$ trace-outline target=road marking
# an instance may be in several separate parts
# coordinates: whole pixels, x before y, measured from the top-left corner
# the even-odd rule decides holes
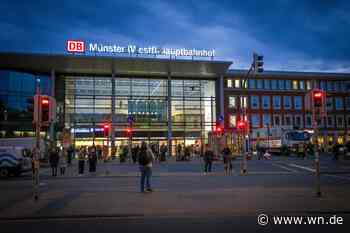
[[[335,175],[326,174],[325,176],[336,178],[348,180],[350,180],[350,177],[346,177]]]
[[[276,166],[280,168],[284,169],[288,171],[297,173],[298,171],[287,167],[280,164],[274,163],[271,164],[274,166]]]
[[[293,164],[289,164],[289,166],[294,167],[308,171],[313,172],[317,171],[316,170],[311,168],[299,165]]]

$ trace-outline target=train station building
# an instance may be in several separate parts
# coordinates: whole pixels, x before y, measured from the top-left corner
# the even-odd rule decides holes
[[[330,145],[336,142],[344,143],[350,140],[350,74],[266,71],[251,78],[245,86],[242,81],[247,70],[230,70],[231,61],[198,60],[194,59],[166,59],[137,57],[102,56],[67,54],[44,54],[0,53],[0,78],[1,82],[0,93],[1,106],[0,132],[2,137],[33,136],[32,116],[28,110],[29,100],[35,92],[35,83],[39,78],[42,93],[54,96],[57,102],[57,119],[55,125],[56,139],[60,139],[59,134],[65,129],[69,131],[76,146],[87,145],[103,145],[118,146],[127,143],[126,129],[130,126],[128,119],[132,115],[132,142],[137,143],[144,140],[154,143],[170,145],[200,145],[206,143],[210,134],[218,119],[223,119],[227,142],[232,146],[237,145],[237,136],[236,124],[240,117],[240,106],[247,106],[252,141],[266,137],[271,129],[297,127],[301,129],[311,129],[311,113],[305,106],[305,94],[314,87],[326,90],[328,94],[327,99],[328,114],[323,124],[323,133],[319,140]],[[111,126],[108,141],[103,132],[103,127],[107,124]]]

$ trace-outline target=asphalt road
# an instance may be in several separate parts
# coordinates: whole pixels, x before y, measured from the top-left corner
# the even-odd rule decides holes
[[[40,200],[33,202],[31,174],[24,174],[20,177],[0,181],[1,196],[0,201],[0,232],[114,232],[118,231],[137,232],[143,231],[152,232],[252,232],[260,231],[265,232],[305,232],[340,232],[350,225],[350,175],[350,161],[333,161],[329,156],[321,159],[321,188],[323,195],[320,199],[315,196],[315,179],[313,161],[296,158],[275,157],[271,160],[248,161],[248,175],[239,174],[240,160],[234,162],[234,172],[232,176],[224,176],[222,162],[215,162],[213,174],[207,175],[202,174],[202,163],[198,160],[187,162],[176,162],[172,161],[154,166],[152,183],[156,191],[147,195],[139,193],[138,165],[126,163],[121,165],[117,162],[99,164],[97,173],[78,176],[76,164],[69,168],[65,176],[51,177],[49,169],[45,168],[41,170]],[[326,224],[274,225],[271,220],[267,226],[260,226],[257,221],[258,215],[263,213],[269,216],[299,216],[326,217],[336,215],[343,218],[343,225]]]

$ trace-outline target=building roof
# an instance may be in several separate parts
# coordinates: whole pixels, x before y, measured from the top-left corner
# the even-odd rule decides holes
[[[264,77],[279,78],[277,77],[283,78],[287,78],[291,77],[296,78],[314,78],[327,79],[331,78],[338,79],[350,79],[350,73],[339,73],[319,72],[310,72],[290,71],[271,71],[267,70],[262,73],[258,73],[256,77]],[[235,76],[241,77],[246,74],[248,70],[231,69],[227,71],[226,77]]]
[[[125,57],[88,56],[60,54],[37,54],[15,53],[0,53],[0,69],[14,70],[33,73],[50,73],[52,69],[58,74],[74,74],[97,75],[106,75],[110,76],[113,73],[123,75],[145,75],[166,76],[170,70],[171,76],[188,77],[217,77],[226,73],[232,62],[222,61],[210,61],[169,59],[149,58]]]

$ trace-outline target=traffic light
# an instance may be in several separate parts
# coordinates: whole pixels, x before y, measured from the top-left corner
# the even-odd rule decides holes
[[[240,119],[237,123],[237,128],[239,131],[246,132],[248,127],[248,125],[247,121],[241,120]]]
[[[132,135],[133,130],[132,127],[127,127],[126,129],[126,133],[127,137],[131,137]]]
[[[263,61],[263,56],[261,55],[259,55],[255,53],[253,55],[253,61],[254,71],[260,73],[262,73],[264,71],[263,66],[264,62]]]
[[[104,124],[103,127],[103,132],[105,137],[109,137],[110,125],[108,124]]]
[[[313,99],[314,107],[322,107],[323,105],[324,94],[323,91],[319,90],[317,90],[313,92]]]
[[[56,112],[56,102],[54,98],[46,95],[35,95],[34,98],[34,107],[33,118],[33,122],[36,123],[40,122],[41,127],[42,126],[49,126],[49,124],[55,120]]]
[[[214,132],[214,134],[219,135],[219,136],[223,134],[224,133],[224,129],[221,122],[216,122],[216,124],[213,130]]]

